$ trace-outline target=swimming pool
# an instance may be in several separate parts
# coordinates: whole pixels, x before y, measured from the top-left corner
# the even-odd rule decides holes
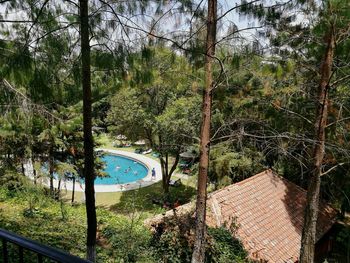
[[[95,178],[95,185],[106,185],[123,184],[133,182],[141,179],[147,176],[148,172],[148,168],[140,162],[123,156],[110,154],[105,153],[101,159],[106,163],[105,167],[104,172],[107,173],[108,177],[100,178]]]

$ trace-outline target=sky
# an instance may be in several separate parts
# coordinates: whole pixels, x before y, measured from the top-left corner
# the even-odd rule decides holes
[[[135,15],[132,17],[124,17],[120,14],[119,20],[126,25],[124,27],[131,29],[138,29],[136,30],[130,30],[127,37],[125,28],[120,28],[110,33],[110,38],[114,39],[118,36],[123,36],[123,40],[115,41],[122,43],[128,43],[132,45],[147,37],[147,33],[153,26],[155,20],[157,22],[155,29],[157,29],[156,34],[171,39],[173,36],[174,32],[189,32],[190,28],[187,20],[188,20],[192,17],[180,15],[177,12],[179,4],[174,1],[169,0],[167,4],[163,6],[163,14],[156,15],[152,15],[152,11],[154,12],[156,7],[151,5],[149,9],[149,16],[139,16]],[[229,27],[235,25],[240,30],[249,27],[255,27],[259,26],[259,22],[255,19],[240,15],[235,11],[231,11],[226,16],[221,19],[218,34],[218,40],[225,36]],[[261,29],[242,30],[239,34],[240,38],[236,38],[235,42],[239,44],[243,42],[250,42],[259,40],[263,46],[267,44],[266,40],[258,36],[257,32],[263,30]],[[218,0],[218,16],[224,13],[231,8],[241,3],[241,0]],[[23,12],[18,12],[9,14],[9,19],[24,19]],[[195,0],[197,5],[200,4],[200,7],[206,9],[207,7],[207,1],[201,0]],[[256,3],[263,3],[268,5],[276,3],[278,1],[272,0],[261,0]],[[5,5],[0,5],[0,14],[4,14],[5,10]],[[109,15],[111,20],[116,19],[113,15]],[[284,2],[288,0],[280,0],[279,2]],[[202,26],[205,26],[204,21]],[[57,0],[53,1],[57,3]]]

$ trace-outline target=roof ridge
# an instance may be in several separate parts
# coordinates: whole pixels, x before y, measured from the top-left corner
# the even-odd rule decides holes
[[[245,179],[236,183],[231,184],[220,189],[214,191],[210,193],[209,193],[207,198],[211,197],[211,196],[226,190],[228,190],[236,186],[236,185],[240,185],[245,183],[254,179],[270,172],[273,173],[272,169],[267,169],[259,173]]]
[[[291,184],[297,188],[299,189],[297,190],[303,191],[301,192],[307,193],[307,190],[303,188],[295,183],[282,176],[281,176],[277,173],[273,172],[273,175],[279,178],[285,182],[289,184]]]
[[[266,174],[270,174],[268,173],[274,174],[273,170],[271,169],[267,169],[259,173],[245,179],[241,181],[234,184],[232,185],[239,185],[245,183],[254,179],[258,177],[262,176]]]

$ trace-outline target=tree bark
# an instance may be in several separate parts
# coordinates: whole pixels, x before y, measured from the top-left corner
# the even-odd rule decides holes
[[[36,186],[37,182],[37,175],[35,167],[35,158],[33,156],[32,154],[31,159],[33,170],[33,175],[34,183]]]
[[[73,178],[73,187],[72,192],[71,203],[73,204],[74,203],[75,193],[75,184],[76,180],[74,176]]]
[[[53,183],[54,175],[53,177],[54,169],[54,161],[52,155],[53,157],[52,149],[50,149],[49,152],[49,171],[50,187],[49,185],[50,189],[50,196],[53,197],[54,197],[54,188]]]
[[[94,166],[93,145],[91,111],[92,98],[91,91],[91,80],[90,57],[89,32],[88,9],[88,0],[80,0],[80,25],[81,47],[82,71],[83,102],[83,120],[84,142],[84,163],[85,191],[86,208],[87,218],[87,259],[93,262],[96,262],[96,234],[97,226],[95,202],[94,177]]]
[[[23,164],[24,160],[23,158],[21,162],[21,168],[22,174],[25,178],[26,175],[25,173],[24,162]]]
[[[180,157],[180,152],[176,152],[175,159],[169,171],[168,166],[169,168],[169,160],[168,153],[165,154],[165,161],[163,157],[160,157],[161,166],[162,170],[162,184],[165,197],[169,192],[169,185],[170,179],[178,164]]]
[[[58,184],[56,195],[55,200],[57,198],[58,201],[60,197],[61,183],[62,179],[59,179]]]
[[[326,41],[327,47],[325,51],[325,55],[320,70],[320,75],[321,77],[318,89],[318,93],[317,108],[315,126],[315,134],[316,144],[313,153],[313,165],[309,181],[307,195],[307,202],[305,211],[304,224],[302,234],[300,257],[300,263],[314,263],[314,254],[316,239],[316,226],[319,207],[319,198],[321,178],[322,168],[322,164],[325,152],[325,129],[327,124],[328,108],[329,81],[331,76],[335,43],[333,30],[332,27],[326,35]]]
[[[207,31],[206,46],[206,57],[205,70],[206,74],[205,78],[205,88],[203,96],[202,109],[202,120],[200,138],[200,151],[199,170],[197,191],[196,212],[196,220],[195,239],[194,248],[192,256],[192,263],[203,263],[205,259],[206,231],[206,209],[207,187],[207,181],[209,162],[210,138],[211,117],[212,93],[214,84],[213,79],[212,61],[215,54],[217,7],[217,0],[208,0],[208,7]]]

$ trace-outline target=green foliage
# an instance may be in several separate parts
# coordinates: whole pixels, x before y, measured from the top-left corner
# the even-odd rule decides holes
[[[172,262],[176,263],[189,262],[191,261],[192,253],[192,249],[187,239],[181,235],[179,231],[175,229],[171,230],[173,231],[168,231],[162,234],[160,238],[152,241],[152,246],[155,251],[155,253],[161,262]]]
[[[211,262],[226,263],[224,262],[240,263],[247,262],[248,253],[244,250],[243,246],[240,241],[232,237],[232,235],[227,229],[223,228],[208,228],[208,234],[211,239],[210,244],[210,248],[208,252],[208,256],[206,262]]]
[[[191,261],[193,245],[193,240],[189,232],[184,233],[179,230],[183,227],[175,226],[161,234],[160,236],[156,233],[152,241],[151,246],[153,247],[155,255],[163,262],[185,263]],[[230,232],[224,228],[209,228],[207,239],[208,245],[206,249],[206,263],[240,263],[249,262],[247,258],[247,253],[240,242],[234,238],[232,236]]]
[[[6,169],[6,167],[3,167],[0,171],[0,185],[8,189],[8,194],[12,194],[19,190],[23,188],[23,186],[27,184],[28,178],[25,178],[24,176],[13,169]]]
[[[34,185],[27,185],[21,189],[15,192],[11,191],[4,187],[0,187],[0,227],[40,242],[44,244],[64,250],[81,257],[85,257],[86,222],[85,207],[81,205],[74,206],[70,206],[61,201],[55,201],[46,195],[41,188]],[[143,225],[143,217],[136,213],[133,218],[131,215],[125,216],[118,215],[104,209],[97,209],[97,215],[99,228],[98,251],[98,262],[104,263],[113,262],[156,262],[153,258],[149,248],[150,232]],[[34,261],[27,254],[25,263],[26,262],[36,262],[34,257]]]
[[[23,215],[26,217],[35,217],[39,212],[40,214],[40,209],[42,205],[44,193],[42,188],[38,186],[34,185],[30,182],[28,182],[26,186],[21,190],[21,195],[22,193],[24,197],[27,202],[27,206],[25,210],[23,211]]]
[[[181,145],[181,143],[187,141],[192,142],[191,138],[197,137],[199,133],[200,117],[200,112],[201,100],[200,96],[193,95],[195,96],[180,98],[170,103],[170,104],[166,109],[163,114],[156,118],[158,129],[161,135],[163,140],[165,140],[167,144],[176,144]]]
[[[210,176],[212,180],[217,182],[220,187],[228,185],[232,183],[232,182],[236,182],[255,174],[263,169],[262,160],[263,162],[263,155],[260,153],[255,151],[248,148],[241,149],[240,151],[236,151],[229,146],[231,145],[224,143],[215,145],[210,153]]]
[[[59,203],[46,196],[42,190],[33,185],[28,185],[24,188],[14,193],[9,197],[8,190],[2,187],[0,193],[0,209],[1,213],[0,218],[0,227],[51,246],[62,249],[79,256],[84,257],[85,253],[85,214],[83,207],[70,207],[66,209],[69,216],[66,221],[62,221]],[[32,262],[30,257],[24,262]]]
[[[149,252],[149,241],[151,236],[149,230],[145,229],[142,225],[141,219],[138,215],[132,214],[133,218],[123,219],[119,219],[114,226],[110,225],[107,220],[106,224],[104,225],[102,233],[104,237],[108,239],[113,252],[113,258],[117,259],[117,262],[139,262],[147,259],[151,262],[151,255]]]

